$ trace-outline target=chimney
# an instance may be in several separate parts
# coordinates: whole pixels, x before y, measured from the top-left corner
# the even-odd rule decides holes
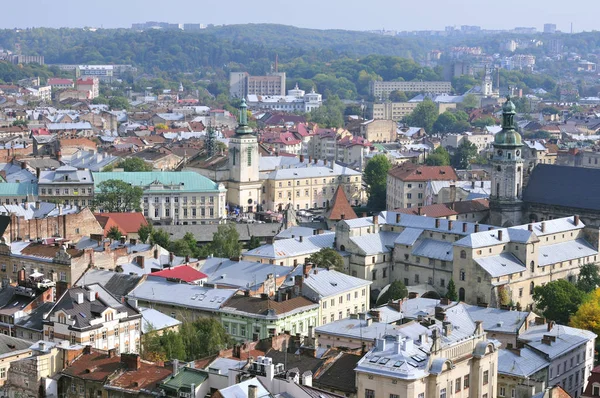
[[[141,360],[139,354],[128,353],[125,353],[121,354],[121,363],[126,366],[128,370],[139,370],[141,366]],[[109,357],[110,355],[110,350],[109,352]]]
[[[501,241],[503,240],[503,232],[502,230],[498,230],[498,240]]]
[[[172,372],[172,376],[174,376],[178,374],[179,362],[179,360],[178,359],[174,359],[172,362],[172,366],[173,368]]]
[[[303,266],[303,276],[306,278],[308,278],[311,267],[312,269],[312,264],[307,262],[305,262],[305,264]]]
[[[452,220],[448,220],[448,230],[451,231],[453,226],[453,222]]]
[[[145,257],[141,255],[138,255],[136,261],[137,263],[140,268],[144,269],[145,267]]]
[[[299,242],[302,243],[303,241],[303,236],[299,236]],[[344,216],[342,213],[342,218],[343,220],[343,216]]]
[[[474,231],[475,233],[479,232],[479,225],[477,222],[474,226]]]
[[[174,254],[175,253],[171,252],[169,254],[169,265],[171,265],[172,266],[174,262]]]
[[[574,218],[574,225],[577,226],[578,226],[580,221],[580,217],[579,215],[575,215]]]
[[[302,374],[302,385],[309,387],[312,387],[312,375],[313,377],[312,371],[308,370]]]
[[[154,259],[158,259],[159,257],[159,253],[158,249],[155,249],[153,255]]]
[[[545,221],[542,221],[541,224],[541,229],[542,233],[545,233],[546,228],[545,227]]]
[[[547,327],[547,331],[550,332],[553,328],[555,324],[555,322],[554,321],[550,321],[549,323],[548,321]]]
[[[362,218],[366,218],[367,217],[367,213],[365,212],[362,213]]]
[[[38,166],[38,168],[36,168],[36,176],[38,180],[39,180],[41,172],[41,170]]]
[[[27,165],[27,164],[24,160],[22,163],[21,161],[20,167],[21,165],[21,169],[25,169]]]
[[[132,245],[136,245],[137,243],[137,239],[133,238],[130,239],[130,244]]]
[[[440,226],[440,220],[436,218],[435,221],[435,228],[439,228]]]
[[[468,232],[467,231],[468,224],[465,222],[463,222],[462,227],[462,232],[464,233]]]
[[[254,385],[249,385],[248,388],[248,398],[258,398],[258,386]]]
[[[88,291],[87,290],[88,296],[88,298],[90,302],[96,301],[95,300],[96,296],[96,292],[92,290]]]
[[[38,347],[40,351],[45,351],[46,347],[46,346],[45,342],[41,341],[40,340]]]
[[[91,354],[91,349],[93,348],[89,345],[85,345],[83,350],[83,354]]]
[[[421,207],[418,207],[417,210],[417,215],[420,215],[418,216],[422,215],[422,213],[421,215],[422,211]]]
[[[82,304],[84,300],[84,294],[82,293],[77,293],[76,298],[77,305],[78,304]]]
[[[343,212],[340,216],[341,220],[344,220],[345,219],[345,215]]]
[[[108,357],[110,358],[114,358],[116,355],[116,349],[112,348],[114,349],[109,349],[108,352]]]
[[[533,224],[528,224],[528,229],[529,231],[533,231]]]
[[[302,153],[299,157],[300,163],[304,163],[305,159],[303,154]]]
[[[400,223],[401,218],[401,214],[399,213],[397,213],[396,216],[396,223]]]
[[[294,285],[298,287],[299,291],[298,293],[301,294],[303,285],[303,275],[296,275],[294,278]]]
[[[376,213],[374,216],[373,214],[373,219],[372,221],[374,225],[378,225],[378,216]]]

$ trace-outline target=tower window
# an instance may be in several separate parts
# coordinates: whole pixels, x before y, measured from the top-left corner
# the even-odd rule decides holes
[[[253,148],[249,147],[247,149],[247,165],[250,166],[252,165],[252,149]]]
[[[497,169],[498,172],[502,171],[501,170],[501,166],[498,166]]]

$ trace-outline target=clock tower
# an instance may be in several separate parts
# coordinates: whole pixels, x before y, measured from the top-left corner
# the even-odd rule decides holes
[[[229,157],[228,161],[229,171],[229,177],[227,197],[230,208],[235,207],[239,207],[241,212],[253,212],[257,211],[260,204],[262,186],[259,176],[259,155],[257,138],[252,129],[248,124],[247,108],[245,100],[243,98],[239,111],[239,124],[235,131],[235,135],[229,140]]]
[[[516,130],[514,124],[515,106],[509,96],[502,107],[503,113],[502,130],[494,136],[494,150],[491,165],[490,223],[497,226],[507,227],[522,224],[522,203],[521,198],[523,186],[523,173],[522,140],[521,136]]]

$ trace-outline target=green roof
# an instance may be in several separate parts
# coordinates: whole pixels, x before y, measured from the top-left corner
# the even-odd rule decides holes
[[[160,387],[163,388],[178,391],[183,387],[189,390],[191,385],[193,384],[197,387],[201,385],[208,377],[208,373],[204,371],[197,369],[193,369],[188,367],[184,367],[179,369],[178,373],[174,376],[171,376],[160,384]]]
[[[142,187],[146,191],[151,191],[150,185],[157,182],[166,186],[165,189],[156,190],[159,192],[165,193],[172,192],[177,193],[210,192],[219,192],[219,184],[195,172],[175,171],[152,171],[148,172],[94,172],[93,176],[96,192],[99,192],[98,187],[100,183],[108,180],[115,179],[124,181],[134,186]]]
[[[0,196],[16,196],[37,195],[38,193],[38,187],[37,183],[25,182],[19,183],[0,183]]]

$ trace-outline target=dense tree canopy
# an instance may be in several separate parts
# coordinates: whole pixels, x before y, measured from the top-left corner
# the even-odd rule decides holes
[[[600,277],[598,267],[596,264],[588,263],[581,266],[580,271],[578,278],[577,284],[577,288],[585,293],[589,293],[596,290],[597,287],[600,286]]]
[[[469,141],[465,139],[458,147],[452,157],[451,162],[453,167],[457,169],[467,169],[471,163],[477,156],[478,152],[477,148],[474,144]]]
[[[450,165],[450,155],[446,149],[440,145],[431,152],[426,159],[426,164],[430,166],[446,166]]]
[[[387,179],[387,174],[392,165],[389,159],[384,154],[380,154],[374,156],[366,165],[363,175],[363,179],[368,187],[368,207],[374,210],[381,210],[385,209],[386,205]]]
[[[392,301],[396,300],[401,299],[408,296],[408,291],[406,287],[402,281],[398,280],[392,282],[389,287],[385,292],[381,294],[377,301],[376,305],[382,305],[392,300]]]
[[[324,268],[328,268],[340,271],[344,271],[344,262],[342,257],[335,249],[331,248],[322,248],[321,250],[315,253],[308,257],[306,261],[314,264],[319,267]]]
[[[137,157],[129,157],[119,162],[116,166],[118,168],[122,168],[126,172],[139,172],[152,171],[152,166],[146,162],[142,159]]]
[[[533,297],[537,308],[542,314],[546,318],[561,324],[567,324],[571,315],[575,313],[582,302],[584,297],[584,293],[578,289],[575,285],[563,279],[549,282],[545,285],[535,287]]]
[[[124,212],[139,211],[140,209],[143,192],[142,188],[132,186],[121,180],[112,179],[101,182],[98,187],[99,192],[95,195],[95,207],[107,212]]]
[[[433,126],[436,121],[438,117],[438,110],[436,105],[432,100],[426,99],[417,106],[410,115],[405,118],[405,122],[409,125],[415,127],[419,127],[424,128],[426,132],[431,133],[433,129]]]

